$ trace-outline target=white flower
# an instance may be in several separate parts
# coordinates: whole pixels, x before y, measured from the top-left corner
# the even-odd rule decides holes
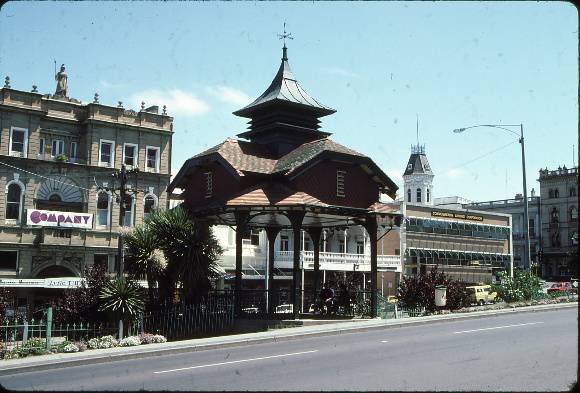
[[[119,345],[120,346],[136,346],[141,344],[141,341],[139,337],[137,336],[130,336],[120,340]]]
[[[75,344],[71,343],[70,343],[63,348],[63,352],[68,353],[74,352],[78,352],[79,350],[79,349]]]
[[[163,343],[167,342],[167,340],[164,336],[160,335],[154,335],[152,341],[154,343]]]

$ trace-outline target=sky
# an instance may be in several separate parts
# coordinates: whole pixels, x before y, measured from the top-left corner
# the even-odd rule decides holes
[[[172,172],[176,173],[186,159],[246,130],[246,120],[231,113],[249,103],[267,89],[281,62],[283,23],[295,39],[287,41],[289,62],[298,81],[310,95],[338,112],[322,119],[322,130],[332,133],[332,139],[372,158],[399,185],[402,196],[402,176],[414,144],[423,144],[434,174],[434,197],[459,196],[475,201],[509,199],[522,192],[521,148],[517,136],[497,128],[477,127],[456,135],[452,129],[483,124],[523,124],[528,192],[533,188],[539,193],[538,170],[578,165],[578,15],[574,5],[564,2],[93,2],[50,2],[7,2],[0,8],[0,77],[10,76],[12,89],[29,90],[36,84],[40,93],[55,93],[54,62],[67,66],[69,96],[88,104],[98,91],[100,103],[115,106],[122,100],[124,107],[138,110],[142,101],[149,105],[166,105],[168,114],[174,117]],[[519,126],[510,128],[519,134]]]

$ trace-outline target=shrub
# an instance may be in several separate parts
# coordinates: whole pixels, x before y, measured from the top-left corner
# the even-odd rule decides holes
[[[88,343],[88,347],[92,349],[100,349],[107,348],[116,347],[118,344],[117,340],[112,336],[108,335],[110,336],[104,336],[100,338],[94,338],[89,340]]]
[[[124,338],[119,342],[119,346],[124,346],[122,347],[129,346],[136,346],[141,344],[141,341],[139,337],[137,336],[131,336]]]
[[[143,333],[139,335],[139,338],[142,344],[150,344],[154,342],[153,340],[155,336],[154,334],[148,333]]]
[[[167,342],[167,338],[162,335],[155,335],[154,334],[152,343],[163,343]]]
[[[515,270],[513,278],[508,276],[506,272],[500,272],[496,275],[500,279],[500,284],[492,284],[492,290],[497,292],[499,298],[507,302],[513,302],[537,299],[542,297],[541,285],[538,277],[534,275],[531,271],[527,271]]]
[[[85,342],[81,341],[73,343],[77,346],[79,352],[83,352],[87,350],[87,344]]]
[[[79,350],[79,349],[74,343],[70,343],[63,347],[63,352],[68,353],[78,352]]]

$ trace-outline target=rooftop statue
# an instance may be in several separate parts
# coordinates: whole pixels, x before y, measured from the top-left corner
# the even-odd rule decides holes
[[[67,76],[65,72],[65,68],[64,64],[62,64],[59,72],[55,75],[55,79],[57,82],[55,96],[60,96],[67,97]]]

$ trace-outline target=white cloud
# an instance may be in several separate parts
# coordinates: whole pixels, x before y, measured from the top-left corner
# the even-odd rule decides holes
[[[207,91],[211,94],[216,97],[221,101],[226,103],[235,105],[240,106],[244,106],[252,102],[254,100],[242,91],[234,88],[223,86],[214,86],[212,87],[207,87]]]
[[[204,101],[198,98],[193,94],[179,89],[165,90],[160,90],[150,89],[131,94],[130,101],[136,108],[140,108],[141,102],[145,102],[146,107],[157,105],[161,107],[166,104],[168,115],[197,116],[206,113],[210,108]]]
[[[446,176],[450,178],[456,178],[465,176],[467,173],[466,171],[460,168],[451,168],[453,169],[449,169],[446,173]]]
[[[353,78],[359,78],[359,75],[350,71],[344,69],[339,67],[333,66],[329,67],[322,67],[321,70],[326,73],[334,75]]]

